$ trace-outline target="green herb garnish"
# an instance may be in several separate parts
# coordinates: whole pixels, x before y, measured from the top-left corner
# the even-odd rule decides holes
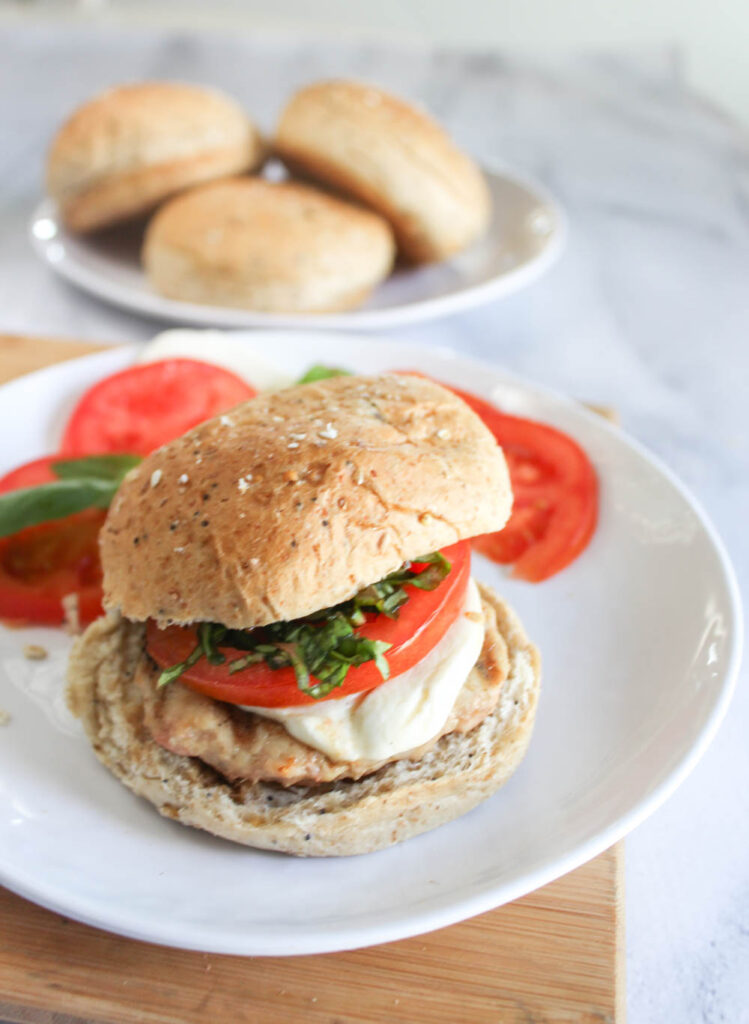
[[[410,598],[404,586],[409,585],[425,590],[435,589],[450,572],[451,565],[439,552],[418,559],[428,566],[418,572],[408,563],[380,581],[365,588],[349,600],[301,619],[276,623],[250,630],[231,629],[216,623],[201,623],[198,627],[198,644],[186,660],[161,672],[157,685],[161,687],[177,680],[185,670],[203,657],[213,664],[223,664],[227,657],[218,649],[224,647],[248,652],[228,664],[229,673],[233,675],[263,660],[272,669],[293,666],[299,691],[316,699],[324,698],[334,689],[343,685],[349,669],[373,660],[385,681],[389,675],[389,666],[384,656],[391,644],[358,635],[354,630],[366,622],[366,612],[383,614],[390,618],[397,618],[400,609]]]
[[[119,485],[127,473],[142,461],[141,456],[126,454],[112,454],[89,456],[71,459],[62,459],[51,464],[50,469],[59,479],[87,479],[94,478],[103,481],[110,481]]]
[[[329,367],[322,364],[315,364],[307,370],[305,374],[297,380],[296,384],[299,385],[310,383],[329,378],[350,375],[350,372],[341,368]]]
[[[51,464],[51,469],[59,480],[33,487],[19,489],[0,496],[0,537],[8,536],[28,527],[65,517],[91,507],[107,508],[126,473],[141,461],[138,456],[124,455],[112,455],[73,459],[62,459]]]

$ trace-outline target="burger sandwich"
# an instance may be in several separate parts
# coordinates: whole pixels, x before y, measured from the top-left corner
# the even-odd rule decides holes
[[[376,850],[438,826],[472,809],[506,781],[526,753],[540,685],[538,656],[514,614],[498,596],[472,579],[470,537],[501,529],[510,514],[512,496],[503,453],[481,421],[459,398],[435,383],[410,375],[335,377],[254,398],[152,453],[127,475],[113,501],[100,538],[106,613],[76,641],[69,667],[68,701],[82,722],[98,757],[123,783],[170,818],[243,844],[300,855],[348,855]]]

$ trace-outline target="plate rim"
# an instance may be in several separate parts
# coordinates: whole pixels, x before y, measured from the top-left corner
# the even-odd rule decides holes
[[[324,314],[278,314],[203,305],[171,299],[147,292],[138,292],[99,276],[68,257],[57,259],[52,257],[56,238],[42,238],[34,230],[40,220],[51,220],[59,232],[60,222],[55,200],[46,195],[35,205],[27,226],[27,233],[34,251],[41,261],[59,276],[87,294],[121,309],[165,322],[229,330],[285,328],[309,331],[322,330],[384,330],[454,315],[515,293],[543,276],[558,260],[566,248],[569,234],[569,218],[561,204],[546,187],[531,176],[496,162],[481,167],[484,173],[493,178],[503,180],[526,190],[551,211],[555,226],[541,252],[520,265],[487,281],[449,294],[421,300],[410,304],[370,310],[366,309]]]
[[[612,823],[561,857],[510,883],[486,884],[478,893],[451,900],[449,889],[435,896],[435,905],[407,918],[358,926],[350,923],[296,936],[294,949],[289,949],[288,939],[275,935],[258,945],[251,941],[236,942],[236,935],[211,935],[208,944],[180,923],[178,932],[151,921],[145,930],[133,921],[106,915],[107,903],[93,903],[68,899],[43,884],[29,884],[24,876],[12,876],[0,862],[0,883],[12,891],[48,909],[98,928],[141,941],[196,951],[238,955],[271,956],[335,952],[375,945],[436,930],[504,905],[555,880],[608,849],[656,811],[688,777],[713,741],[735,692],[743,648],[743,608],[736,574],[722,539],[701,503],[675,473],[656,455],[622,429],[607,422],[564,393],[536,383],[485,360],[463,355],[448,346],[387,338],[382,347],[420,351],[421,355],[436,353],[457,363],[492,370],[492,388],[502,383],[573,409],[587,421],[636,453],[659,472],[689,505],[709,540],[722,574],[731,619],[728,628],[732,643],[717,696],[694,741],[656,787]],[[53,376],[62,369],[104,361],[141,350],[138,344],[111,346],[97,352],[38,369],[0,385],[0,395],[20,384],[28,385],[34,377]],[[317,332],[339,345],[346,338],[331,332]],[[252,344],[262,344],[262,333],[252,331]],[[283,332],[270,332],[276,341]],[[290,332],[306,337],[307,331]],[[367,339],[359,334],[357,342]]]

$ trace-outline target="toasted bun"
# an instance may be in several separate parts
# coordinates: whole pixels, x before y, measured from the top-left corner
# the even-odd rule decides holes
[[[166,197],[195,184],[226,175],[255,168],[263,161],[264,149],[258,130],[235,101],[215,90],[169,82],[148,82],[117,87],[101,94],[78,108],[59,130],[49,150],[47,162],[47,189],[58,202],[63,220],[72,231],[87,232],[146,212]]]
[[[469,733],[449,733],[417,761],[399,760],[362,779],[312,787],[296,786],[286,790],[274,784],[231,785],[197,759],[174,754],[157,745],[142,727],[141,697],[132,677],[143,649],[143,628],[112,614],[95,622],[76,643],[70,660],[68,699],[72,712],[81,718],[99,760],[135,793],[153,803],[164,816],[245,845],[305,856],[351,855],[374,851],[434,828],[465,813],[496,791],[513,773],[525,753],[532,730],[540,683],[540,659],[511,609],[484,586],[481,594],[496,610],[498,627],[508,646],[509,672],[496,710]]]
[[[291,169],[340,189],[374,208],[391,222],[402,253],[413,262],[440,261],[462,249],[484,233],[490,220],[490,197],[484,177],[474,162],[455,146],[443,129],[425,113],[380,90],[355,81],[323,81],[309,86],[294,95],[283,112],[275,140],[276,150]]]
[[[106,606],[135,621],[153,617],[164,623],[209,620],[242,629],[303,616],[347,599],[408,561],[470,536],[501,529],[511,512],[511,490],[504,456],[484,424],[459,398],[436,383],[413,376],[384,375],[377,377],[339,377],[258,397],[207,423],[151,454],[126,477],[113,502],[100,537]]]
[[[172,200],[159,210],[148,226],[143,251],[143,262],[153,288],[168,297],[190,302],[277,312],[320,312],[346,309],[359,304],[390,271],[395,253],[394,237],[386,221],[374,213],[306,185],[270,182],[259,178],[237,178],[202,186]]]

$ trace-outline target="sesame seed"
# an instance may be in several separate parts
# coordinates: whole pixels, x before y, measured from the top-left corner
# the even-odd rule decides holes
[[[156,487],[160,481],[162,477],[162,469],[155,469],[151,475],[150,480],[151,487]]]
[[[233,422],[230,417],[225,415],[220,416],[220,424],[224,426],[232,426]]]
[[[288,443],[287,448],[291,449],[295,449],[299,447],[299,443],[295,441],[293,441]]]
[[[178,546],[173,548],[173,551],[177,553],[182,553],[186,549],[182,546]]]
[[[237,483],[238,488],[239,492],[243,494],[246,493],[249,488],[249,485],[246,479],[240,478]]]
[[[302,440],[306,438],[306,433],[290,433],[289,436],[292,440]]]
[[[338,432],[336,428],[331,423],[327,423],[324,430],[319,431],[318,436],[322,438],[330,439],[334,439],[338,436]]]
[[[23,649],[23,654],[26,659],[31,660],[43,660],[47,658],[48,654],[47,649],[40,645],[34,644],[26,644]]]
[[[185,473],[184,473],[178,478],[178,482],[181,484],[186,484],[189,480],[189,476]]]
[[[450,435],[449,431],[444,428],[437,431],[437,437],[443,440],[449,439]]]
[[[278,415],[274,415],[270,418],[275,422],[283,422],[283,417]]]
[[[252,557],[251,559],[250,557],[250,564],[254,567],[255,567],[260,564],[260,559],[256,557]]]

